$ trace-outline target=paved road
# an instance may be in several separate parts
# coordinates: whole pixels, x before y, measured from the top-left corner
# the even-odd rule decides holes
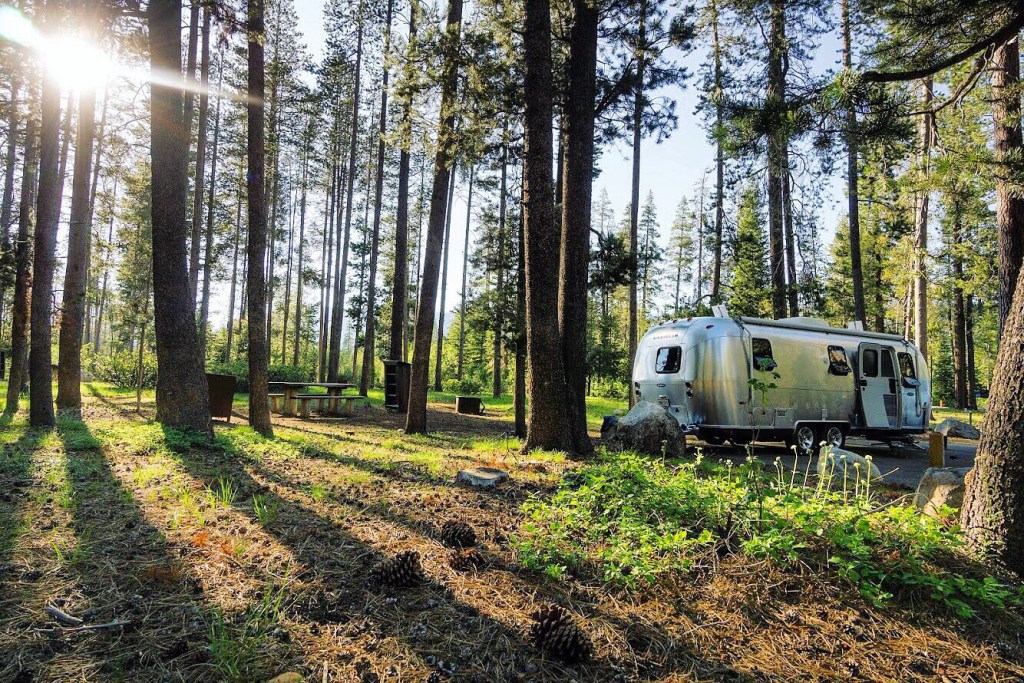
[[[863,455],[871,455],[874,463],[882,473],[884,481],[915,489],[922,474],[929,466],[928,444],[925,438],[918,439],[919,448],[909,448],[891,449],[886,445],[851,436],[846,445],[847,449]],[[972,467],[977,447],[977,441],[950,438],[948,442],[946,452],[946,465],[952,467]],[[779,443],[758,443],[755,447],[755,454],[771,463],[780,456],[786,468],[792,467],[794,454]],[[705,459],[729,459],[739,462],[747,456],[743,450],[733,446],[712,446],[699,442],[690,444],[704,449]],[[804,463],[798,463],[799,468],[805,467]]]

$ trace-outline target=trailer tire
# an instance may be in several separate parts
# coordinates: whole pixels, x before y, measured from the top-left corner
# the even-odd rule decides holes
[[[817,432],[812,424],[803,423],[796,425],[791,436],[787,440],[787,446],[796,449],[797,455],[813,455],[817,452],[819,440]]]
[[[702,437],[702,439],[706,444],[714,446],[720,446],[724,444],[726,440],[724,437],[718,434],[707,434]]]
[[[821,441],[833,448],[842,448],[845,446],[846,432],[838,425],[830,425],[823,428],[822,433]]]

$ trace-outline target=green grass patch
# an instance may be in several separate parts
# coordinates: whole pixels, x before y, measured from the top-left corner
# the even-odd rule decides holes
[[[595,462],[566,475],[556,493],[549,498],[535,497],[522,506],[526,519],[516,542],[526,565],[557,578],[569,570],[597,569],[608,582],[630,588],[683,572],[715,552],[735,552],[789,566],[808,565],[848,583],[879,606],[906,592],[943,604],[967,618],[980,609],[1024,605],[1024,589],[987,576],[985,566],[967,555],[959,529],[949,528],[905,505],[879,503],[866,481],[817,480],[806,470],[785,470],[778,461],[773,469],[753,457],[740,466],[712,465],[699,459],[675,464],[628,454],[602,454]]]

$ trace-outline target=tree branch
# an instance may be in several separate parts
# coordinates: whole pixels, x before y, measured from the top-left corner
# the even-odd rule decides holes
[[[996,32],[958,52],[944,59],[921,68],[902,71],[889,72],[883,71],[865,71],[861,76],[865,82],[886,83],[917,80],[931,76],[943,70],[960,63],[991,46],[998,46],[1015,37],[1024,27],[1024,7],[1018,6],[1016,13],[1010,21]]]

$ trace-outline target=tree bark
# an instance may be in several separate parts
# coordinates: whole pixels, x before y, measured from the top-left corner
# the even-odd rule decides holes
[[[768,70],[766,100],[766,107],[773,117],[773,125],[768,137],[768,193],[769,249],[772,313],[774,318],[779,319],[786,317],[787,308],[784,263],[784,183],[789,171],[786,165],[786,149],[788,145],[788,135],[785,128],[785,118],[782,114],[785,102],[786,73],[784,64],[786,60],[785,31],[786,21],[784,0],[772,0],[770,4],[770,23],[768,53]]]
[[[427,429],[427,400],[431,344],[439,274],[447,215],[447,201],[455,141],[455,114],[458,83],[459,50],[463,7],[463,0],[449,0],[445,33],[442,40],[442,66],[440,113],[426,242],[415,327],[406,433],[425,433]]]
[[[51,319],[53,307],[53,283],[57,226],[59,214],[61,180],[58,157],[60,117],[60,86],[52,76],[44,75],[42,87],[39,155],[39,182],[36,199],[31,309],[31,334],[29,364],[30,398],[30,425],[34,427],[47,427],[55,424],[52,385]],[[47,0],[41,9],[45,28],[55,29],[59,23],[57,0]]]
[[[994,144],[996,160],[1000,165],[996,177],[997,219],[999,254],[999,322],[1001,331],[1008,315],[1024,255],[1024,198],[1014,191],[1009,177],[1011,166],[1019,164],[1024,142],[1022,138],[1020,94],[1020,56],[1017,34],[995,51],[992,69],[992,85]]]
[[[12,265],[14,258],[10,230],[12,224],[15,183],[15,173],[17,162],[17,131],[20,124],[19,107],[20,75],[14,74],[11,78],[10,97],[7,122],[7,135],[2,199],[0,199],[0,262],[3,266]],[[6,300],[6,287],[0,284],[0,338],[2,340],[4,307]]]
[[[1013,571],[1024,576],[1024,356],[1019,352],[1024,344],[1024,280],[1018,279],[1016,291],[1002,332],[981,439],[972,473],[969,477],[961,514],[961,524],[970,543],[976,548],[994,553]]]
[[[210,39],[211,14],[208,6],[204,6],[202,12],[201,58],[200,77],[199,112],[197,138],[196,159],[191,226],[189,270],[191,299],[194,310],[198,291],[198,278],[203,210],[205,167],[209,103]],[[205,352],[205,329],[200,329],[200,346]]]
[[[563,364],[557,305],[560,234],[554,223],[552,175],[552,117],[553,103],[550,0],[525,0],[524,46],[525,50],[525,116],[524,209],[528,391],[528,433],[523,447],[525,451],[540,449],[572,451],[573,447],[568,403],[564,400],[568,392]]]
[[[924,356],[928,358],[928,281],[927,277],[929,192],[926,188],[917,192],[915,215],[914,291],[915,331],[915,344]],[[922,182],[927,179],[932,133],[930,114],[922,114],[918,120],[919,172]],[[922,81],[922,92],[921,109],[929,109],[932,98],[932,82],[930,78]]]
[[[517,303],[515,354],[515,376],[514,415],[515,435],[521,439],[525,439],[527,435],[526,400],[527,382],[527,355],[525,257],[524,226],[520,217],[516,238],[517,242],[517,275],[516,279]]]
[[[792,191],[792,180],[790,172],[789,149],[787,144],[784,153],[784,166],[786,170],[782,179],[786,262],[787,284],[787,300],[789,308],[789,314],[794,317],[799,317],[799,285],[796,267],[796,244],[794,226]]]
[[[98,305],[96,322],[94,327],[93,350],[94,354],[99,354],[101,349],[102,335],[102,327],[107,298],[110,272],[110,263],[104,263],[104,268],[102,281],[100,289],[100,296]],[[108,229],[105,249],[109,252],[110,246],[113,242],[114,230],[114,216],[112,211],[108,224]],[[118,182],[117,174],[115,174],[114,179],[112,195],[112,202],[116,202]]]
[[[434,380],[434,390],[440,392],[442,388],[441,366],[444,336],[444,322],[446,311],[446,295],[448,279],[448,268],[450,252],[450,233],[456,174],[456,165],[453,160],[450,176],[443,243],[442,272],[439,285],[440,297],[437,341],[435,347],[436,356]]]
[[[212,436],[207,384],[197,338],[194,308],[191,304],[186,257],[186,234],[185,209],[187,198],[187,173],[189,134],[183,114],[183,93],[180,86],[164,85],[154,79],[151,90],[152,242],[154,322],[158,370],[156,393],[157,420],[168,427],[192,429]],[[180,0],[168,0],[148,6],[152,74],[180,73],[181,63]]]
[[[37,127],[35,118],[30,113],[26,126],[24,145],[25,149],[19,203],[18,231],[14,247],[15,276],[11,339],[11,369],[8,377],[7,396],[4,414],[12,417],[17,410],[19,396],[27,379],[28,363],[29,312],[31,292],[30,262],[32,257],[30,242],[31,209],[36,197],[36,183],[39,158],[39,142],[37,138]]]
[[[464,250],[462,268],[462,279],[460,301],[460,316],[459,339],[457,370],[457,379],[461,381],[463,377],[464,367],[465,339],[465,319],[467,288],[469,241],[471,229],[471,217],[474,179],[475,175],[475,166],[471,166],[469,179]]]
[[[249,424],[257,432],[269,437],[273,434],[269,408],[268,383],[269,347],[267,333],[266,283],[264,275],[267,235],[267,211],[266,198],[264,118],[265,72],[264,41],[265,33],[263,0],[248,0],[248,64],[247,143],[248,165],[247,183],[248,221],[247,256],[248,260],[247,287],[249,394]]]
[[[81,354],[86,306],[86,291],[89,272],[89,254],[91,239],[91,225],[88,219],[91,186],[90,180],[95,132],[95,88],[84,87],[79,90],[79,110],[73,174],[72,196],[62,310],[61,314],[58,359],[58,380],[57,405],[60,409],[81,410]]]
[[[562,211],[558,313],[561,348],[568,392],[565,398],[568,404],[573,451],[580,456],[592,453],[592,443],[587,432],[585,399],[587,379],[586,355],[587,339],[588,281],[593,179],[597,51],[599,18],[597,6],[589,0],[574,0],[574,21],[570,36],[568,75],[569,94],[565,106],[565,167]],[[634,119],[634,149],[633,208],[637,205],[639,194],[639,170],[638,121]],[[635,207],[631,216],[632,253],[635,254],[636,212]],[[631,315],[635,314],[635,290],[632,295]],[[631,339],[634,343],[637,330],[633,327]],[[635,344],[630,350],[632,358],[635,354]]]

